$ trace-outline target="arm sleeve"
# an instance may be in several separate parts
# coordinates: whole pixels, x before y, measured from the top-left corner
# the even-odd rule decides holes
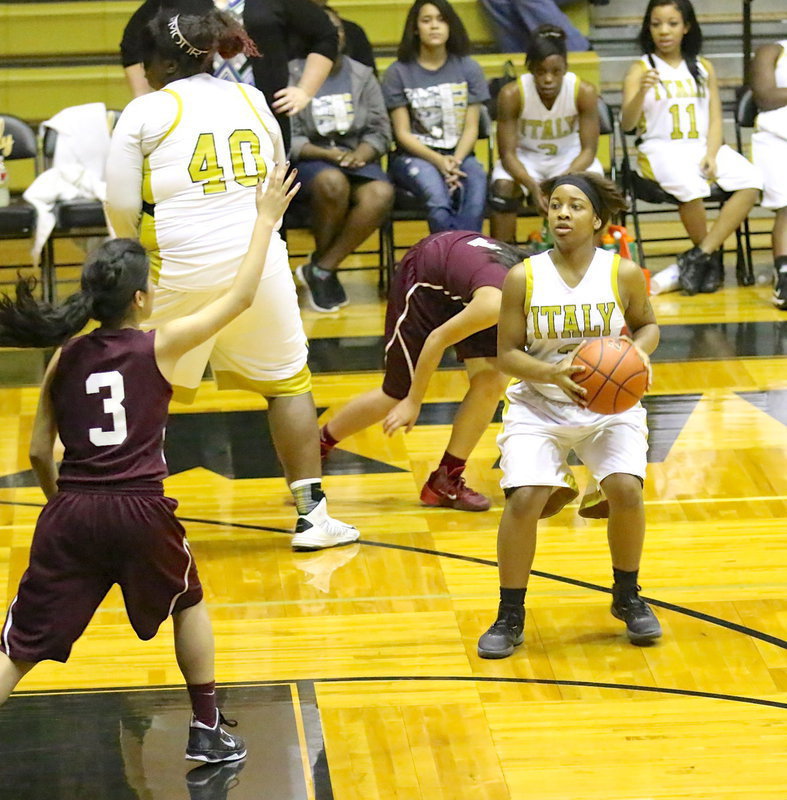
[[[395,62],[388,67],[385,73],[382,84],[385,106],[390,110],[409,105],[408,99],[405,93],[405,88],[404,79],[401,66],[399,62]]]
[[[333,62],[338,54],[338,33],[330,19],[323,9],[316,5],[310,0],[286,0],[283,4],[287,30],[302,40],[305,54],[316,53],[324,56]]]
[[[470,57],[465,57],[463,66],[468,86],[468,104],[475,104],[484,102],[490,98],[488,85],[480,65]]]
[[[139,97],[130,103],[123,112],[116,126],[111,139],[106,173],[107,191],[106,211],[111,227],[118,237],[137,238],[142,205],[142,177],[144,160],[153,150],[170,129],[177,115],[177,102],[172,96],[162,92],[157,92]]]
[[[361,140],[374,148],[380,157],[389,149],[392,139],[392,134],[390,120],[385,104],[381,88],[373,73],[369,71],[361,90],[359,105],[368,110],[368,123]]]

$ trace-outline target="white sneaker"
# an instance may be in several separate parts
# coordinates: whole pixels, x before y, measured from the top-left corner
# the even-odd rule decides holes
[[[298,551],[307,551],[316,550],[349,544],[358,540],[360,535],[357,528],[334,519],[327,514],[327,501],[324,497],[315,508],[307,515],[298,518],[292,542],[292,549]]]

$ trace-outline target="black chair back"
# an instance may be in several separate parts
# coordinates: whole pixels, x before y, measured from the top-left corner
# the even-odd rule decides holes
[[[32,158],[37,157],[37,142],[35,132],[27,123],[15,116],[7,114],[0,114],[0,155],[6,160],[12,160]]]

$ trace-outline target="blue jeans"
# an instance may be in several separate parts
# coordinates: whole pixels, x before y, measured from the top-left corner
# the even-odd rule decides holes
[[[472,155],[467,156],[461,164],[461,170],[467,174],[460,187],[451,194],[441,172],[428,161],[400,153],[391,159],[389,173],[394,183],[422,198],[427,208],[427,219],[431,233],[447,230],[460,230],[481,231],[486,201],[487,176],[482,164]]]
[[[560,10],[560,6],[566,5],[574,0],[481,0],[482,4],[493,22],[497,36],[498,46],[501,52],[527,52],[533,31],[542,24],[551,24],[562,28],[567,35],[566,44],[568,51],[586,51],[590,49],[590,41],[575,28],[567,16]]]

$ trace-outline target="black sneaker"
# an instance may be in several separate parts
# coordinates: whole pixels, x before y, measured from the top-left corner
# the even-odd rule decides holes
[[[498,613],[498,617],[494,624],[479,638],[477,651],[480,658],[497,659],[508,657],[513,653],[514,647],[524,643],[524,620],[525,612],[524,608],[519,609],[505,607],[500,603]]]
[[[245,766],[244,760],[226,763],[212,764],[205,764],[189,771],[186,776],[186,782],[190,800],[226,800],[228,792],[239,784],[238,774]]]
[[[226,732],[221,726],[235,727],[238,723],[233,720],[228,720],[219,712],[216,724],[212,729],[192,718],[189,730],[189,738],[185,757],[188,759],[212,763],[228,761],[236,761],[246,757],[246,747],[243,739]]]
[[[330,286],[330,291],[331,295],[336,301],[338,306],[341,307],[348,305],[349,301],[344,288],[338,278],[336,271],[331,271],[331,273],[327,280]]]
[[[611,607],[611,612],[614,617],[625,622],[629,640],[634,644],[640,645],[647,644],[662,636],[662,630],[659,622],[649,605],[639,596],[640,587],[620,587],[616,585],[612,587],[613,600]]]
[[[677,256],[677,261],[679,272],[679,282],[684,295],[694,295],[700,290],[707,273],[711,266],[711,256],[705,253],[697,246]]]
[[[724,279],[724,275],[723,254],[722,250],[716,250],[710,257],[710,266],[705,275],[700,287],[700,293],[714,293],[723,285]]]
[[[787,310],[787,263],[783,263],[777,267],[774,276],[774,282],[772,300],[774,306],[781,310]]]
[[[296,276],[299,282],[306,288],[310,306],[316,311],[326,313],[335,312],[339,307],[338,299],[335,289],[331,284],[330,277],[320,278],[315,274],[313,262],[299,266],[296,270]]]

